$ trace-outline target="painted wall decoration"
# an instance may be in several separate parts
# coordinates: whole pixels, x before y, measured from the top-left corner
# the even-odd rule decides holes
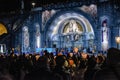
[[[84,6],[80,7],[81,10],[93,16],[94,17],[98,16],[97,15],[97,6],[93,4],[89,5],[91,6],[82,5]]]
[[[29,45],[29,31],[27,26],[24,26],[23,29],[23,47],[24,49],[23,50],[24,52],[28,51]]]
[[[42,30],[43,30],[46,23],[56,12],[55,10],[46,10],[42,12]]]
[[[83,28],[82,25],[77,20],[71,19],[70,20],[69,19],[67,23],[65,22],[65,26],[63,26],[64,28],[63,28],[63,34],[68,35],[68,36],[66,36],[66,40],[67,42],[71,41],[71,40],[78,41],[80,36],[78,36],[83,33]],[[74,34],[74,35],[73,35]],[[79,35],[78,34],[79,34]]]
[[[83,32],[83,28],[82,27],[76,20],[72,19],[67,23],[66,23],[65,27],[64,25],[63,33],[77,33],[81,34]]]

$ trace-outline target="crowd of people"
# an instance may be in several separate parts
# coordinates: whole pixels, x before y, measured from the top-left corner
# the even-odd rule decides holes
[[[120,50],[115,48],[109,48],[107,52],[107,56],[106,56],[103,54],[99,53],[96,55],[92,54],[90,55],[84,52],[68,52],[66,55],[62,53],[62,51],[57,52],[57,54],[55,55],[51,52],[50,54],[46,49],[42,55],[38,54],[24,54],[26,53],[20,54],[14,54],[14,52],[13,52],[9,54],[0,54],[0,80],[120,80],[120,76],[119,78],[120,72]]]

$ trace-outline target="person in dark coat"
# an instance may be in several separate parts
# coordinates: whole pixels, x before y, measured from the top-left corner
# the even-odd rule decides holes
[[[65,59],[63,55],[59,55],[61,56],[57,56],[55,62],[56,60],[56,65],[54,70],[53,71],[54,75],[56,75],[56,78],[59,78],[59,80],[71,80],[71,76],[70,75],[65,68],[64,63],[65,65]]]
[[[87,66],[88,64],[87,69],[84,74],[84,80],[92,80],[93,77],[95,72],[98,70],[96,69],[95,68],[96,64],[95,57],[93,56],[89,58],[88,61]]]
[[[25,76],[24,80],[54,80],[53,74],[52,73],[50,69],[49,70],[49,65],[48,58],[45,56],[41,56],[43,57],[40,57],[37,63],[38,63],[35,69],[31,72],[26,75]]]
[[[93,78],[93,80],[120,80],[120,50],[115,48],[110,48],[108,51],[106,61],[107,66],[101,70],[97,71]]]

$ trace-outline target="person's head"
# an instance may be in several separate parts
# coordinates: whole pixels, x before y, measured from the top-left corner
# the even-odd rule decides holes
[[[95,67],[96,63],[96,62],[94,57],[90,57],[88,60],[87,64],[88,68],[92,68],[91,69]]]
[[[49,61],[48,57],[44,56],[41,56],[40,58],[39,56],[38,63],[41,65],[38,67],[43,68],[44,67],[45,68],[49,66]]]
[[[56,65],[63,66],[65,62],[65,59],[63,55],[59,55],[61,56],[57,56],[55,60],[56,61]]]
[[[104,57],[102,56],[97,56],[96,61],[99,65],[100,64],[104,62]]]
[[[73,53],[71,51],[69,54],[69,57],[73,57]]]
[[[120,50],[116,48],[110,48],[109,50],[108,48],[107,59],[107,63],[110,65],[115,65],[120,64]]]
[[[105,27],[107,26],[107,20],[105,20],[102,22],[102,26]]]

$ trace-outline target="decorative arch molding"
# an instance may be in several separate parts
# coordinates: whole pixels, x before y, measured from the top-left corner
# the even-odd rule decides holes
[[[45,27],[46,31],[45,29],[45,35],[50,36],[52,36],[50,38],[52,41],[53,37],[54,36],[59,33],[63,30],[63,27],[62,27],[65,23],[65,22],[70,20],[68,19],[75,19],[82,25],[84,30],[86,33],[90,32],[95,36],[94,32],[95,24],[93,23],[95,23],[92,17],[85,13],[77,9],[73,10],[64,10],[66,11],[63,10],[58,12],[52,17],[51,18],[46,24],[46,29]]]

